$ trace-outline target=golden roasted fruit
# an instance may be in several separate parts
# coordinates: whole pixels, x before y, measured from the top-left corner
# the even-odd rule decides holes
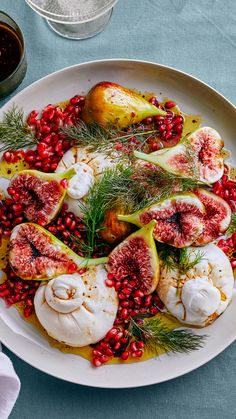
[[[117,215],[123,213],[124,215],[124,212],[119,208],[113,208],[115,209],[108,210],[106,213],[104,222],[102,226],[102,228],[99,233],[100,237],[105,241],[111,244],[120,242],[121,241],[127,237],[132,232],[132,228],[130,224],[122,221],[117,220]]]
[[[157,115],[165,115],[166,112],[156,107],[150,103],[140,95],[115,83],[104,81],[95,85],[87,94],[85,100],[85,105],[82,114],[83,121],[88,124],[95,123],[104,126],[113,126],[121,128],[125,128],[133,124],[135,124],[141,121],[145,118]]]

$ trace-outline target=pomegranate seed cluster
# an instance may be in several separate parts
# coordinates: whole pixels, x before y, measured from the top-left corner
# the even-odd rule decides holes
[[[232,233],[231,237],[224,239],[220,239],[217,244],[221,249],[228,257],[230,261],[232,268],[235,269],[236,267],[236,233]]]
[[[157,294],[144,295],[144,294],[141,290],[137,288],[137,281],[129,278],[127,278],[122,281],[117,281],[113,275],[110,272],[107,277],[106,284],[109,287],[114,287],[118,294],[119,302],[117,314],[116,318],[114,322],[114,327],[109,331],[104,339],[94,346],[92,353],[93,357],[92,362],[94,366],[100,366],[108,361],[113,357],[118,357],[122,360],[127,360],[129,357],[134,358],[141,358],[144,352],[145,346],[144,342],[142,340],[136,341],[132,339],[129,329],[130,323],[130,318],[136,316],[145,314],[149,316],[153,316],[159,312],[159,308],[164,307]]]
[[[13,228],[17,225],[22,223],[22,222],[26,221],[23,211],[24,209],[22,205],[16,202],[12,199],[5,199],[7,200],[0,201],[0,237],[9,237]]]
[[[64,138],[60,131],[60,127],[74,124],[79,121],[84,102],[84,97],[77,95],[70,99],[69,104],[63,109],[59,106],[55,106],[50,104],[45,107],[42,112],[40,118],[37,110],[33,110],[28,117],[27,122],[35,134],[38,143],[35,150],[28,150],[25,154],[25,159],[31,168],[46,172],[53,172],[56,170],[58,163],[66,151],[71,147],[72,143]]]
[[[150,151],[155,151],[167,145],[167,147],[171,141],[171,145],[176,144],[180,139],[182,135],[183,130],[183,126],[184,120],[182,115],[176,114],[169,109],[173,108],[177,104],[171,101],[165,102],[164,106],[160,105],[156,97],[153,97],[148,101],[158,108],[166,111],[166,116],[155,116],[147,118],[143,121],[144,124],[149,125],[153,124],[153,127],[159,131],[159,142],[154,138],[148,140],[150,148]]]
[[[228,167],[226,166],[225,165],[224,174],[220,180],[214,183],[213,188],[213,192],[217,195],[224,199],[229,205],[232,211],[236,213],[236,182],[230,180],[227,174],[228,172]]]
[[[6,281],[0,285],[0,298],[3,298],[7,305],[8,306],[21,302],[23,303],[23,312],[25,317],[29,317],[33,313],[34,309],[33,299],[36,291],[40,285],[40,281],[27,281],[19,279],[9,267],[5,270],[7,277]]]

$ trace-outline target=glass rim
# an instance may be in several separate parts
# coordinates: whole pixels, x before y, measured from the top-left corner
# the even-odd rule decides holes
[[[0,22],[4,23],[9,26],[11,26],[11,25],[5,22],[1,21],[1,17],[2,15],[7,17],[10,21],[12,21],[15,26],[16,24],[17,31],[19,31],[18,35],[20,35],[22,44],[22,52],[20,60],[17,66],[11,74],[9,74],[9,76],[1,81],[0,82],[0,87],[7,82],[16,74],[23,62],[25,58],[25,42],[23,34],[19,26],[13,18],[6,13],[4,11],[0,10]],[[15,28],[10,27],[14,30],[15,33]]]
[[[81,15],[77,14],[80,20],[76,20],[76,14],[75,16],[71,15],[66,15],[55,13],[50,12],[35,4],[34,0],[25,0],[28,5],[35,11],[40,14],[44,17],[50,20],[60,23],[70,24],[77,23],[85,23],[94,20],[107,12],[112,8],[115,6],[118,1],[119,0],[109,0],[107,4],[93,13]],[[64,19],[73,19],[73,21],[72,22],[67,20],[62,20]]]

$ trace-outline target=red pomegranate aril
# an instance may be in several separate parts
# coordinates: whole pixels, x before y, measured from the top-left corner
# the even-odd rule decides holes
[[[173,127],[175,128],[173,128],[176,133],[182,133],[183,127],[183,125],[182,124],[178,124]]]
[[[157,314],[159,310],[158,309],[157,307],[150,307],[149,312],[149,313],[153,315]]]
[[[143,353],[143,351],[142,350],[138,350],[136,351],[131,354],[133,358],[134,357],[142,357]]]
[[[73,231],[76,227],[76,222],[77,221],[73,220],[70,226],[70,230],[72,230]]]
[[[31,307],[26,307],[24,310],[24,316],[27,317],[28,317],[32,314],[33,310]]]
[[[121,292],[118,294],[119,299],[122,300],[126,299],[128,297],[126,295]]]
[[[233,242],[233,245],[236,246],[236,232],[232,234],[231,238]]]
[[[70,233],[67,231],[63,231],[62,234],[65,239],[69,239],[70,237]]]
[[[5,290],[0,291],[0,298],[2,298],[6,297],[10,294],[10,290],[9,289],[5,289]]]
[[[227,200],[229,198],[230,194],[228,189],[225,189],[223,193],[223,198]]]
[[[96,349],[93,349],[92,354],[97,357],[100,357],[102,354],[102,352]]]
[[[123,360],[127,360],[129,356],[129,351],[125,351],[121,354],[120,358]]]
[[[121,344],[118,340],[118,342],[116,342],[114,346],[114,350],[117,351],[121,348]]]
[[[127,309],[128,308],[123,308],[120,314],[120,317],[123,319],[127,319],[129,315],[129,313]]]
[[[231,266],[233,269],[236,268],[236,259],[232,259],[231,262],[230,260]]]
[[[134,293],[135,297],[144,297],[144,294],[141,290],[138,289],[137,291],[136,289]]]
[[[144,349],[145,345],[143,341],[137,341],[137,347],[140,349]]]
[[[115,281],[113,280],[111,280],[107,278],[105,281],[106,286],[112,288],[110,287],[114,287],[115,283]]]
[[[102,363],[99,358],[94,358],[92,361],[92,362],[95,367],[99,367],[103,364]]]
[[[136,341],[134,341],[130,343],[130,349],[133,353],[134,352],[138,350],[138,347]]]
[[[152,143],[150,147],[151,149],[151,151],[156,151],[160,149],[161,147],[160,143],[155,142],[153,143]]]
[[[122,285],[123,284],[119,281],[118,280],[115,284],[115,290],[118,291],[121,289]]]
[[[173,136],[173,135],[171,131],[169,131],[165,133],[165,136],[163,132],[163,135],[164,139],[167,140],[171,139]]]
[[[166,128],[166,125],[165,124],[161,124],[158,129],[159,129],[160,134],[161,133],[165,132]]]
[[[166,109],[170,109],[176,106],[176,103],[173,101],[169,101],[165,102],[165,105],[164,105]]]
[[[110,339],[110,338],[114,338],[118,332],[119,330],[116,328],[112,328],[107,334],[106,336]]]
[[[106,354],[106,355],[110,357],[114,355],[113,351],[111,350],[113,349],[108,348],[108,350],[107,348],[105,352]]]
[[[130,288],[123,288],[122,291],[122,293],[129,297],[131,295],[132,291]]]
[[[122,300],[120,304],[122,306],[120,307],[126,308],[130,306],[130,301],[128,300]]]

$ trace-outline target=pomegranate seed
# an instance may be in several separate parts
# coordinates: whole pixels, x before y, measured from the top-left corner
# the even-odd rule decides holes
[[[107,348],[105,352],[107,356],[113,356],[114,355],[113,351],[109,348],[108,349]]]
[[[121,348],[121,343],[120,342],[116,342],[114,346],[114,350],[117,351]]]
[[[144,349],[145,345],[143,341],[137,341],[137,345],[139,349]]]
[[[129,315],[129,313],[127,309],[128,308],[123,308],[121,312],[120,317],[123,319],[127,319]]]
[[[114,280],[115,279],[113,274],[112,273],[108,273],[107,278],[110,280]]]
[[[172,108],[176,106],[176,103],[173,101],[169,101],[165,102],[165,105],[164,105],[166,109],[168,109]]]
[[[24,310],[24,315],[25,317],[29,317],[32,313],[33,311],[31,307],[26,307]]]
[[[112,328],[107,334],[106,336],[110,339],[110,338],[114,338],[116,335],[118,331],[118,329],[114,328]]]
[[[182,133],[183,127],[183,125],[182,124],[178,124],[174,126],[174,131],[177,133]]]
[[[183,122],[183,116],[181,115],[178,115],[174,116],[174,117],[172,121],[174,125],[182,124]]]
[[[0,298],[2,298],[7,297],[10,293],[11,292],[7,289],[0,291]]]
[[[236,233],[233,233],[231,237],[233,242],[234,246],[236,246]],[[219,243],[218,242],[218,244],[219,244]]]
[[[122,356],[120,356],[122,360],[127,360],[129,356],[129,352],[128,351],[124,351],[121,355]]]
[[[230,261],[231,265],[231,266],[233,269],[236,268],[236,259],[234,259]]]
[[[102,363],[99,358],[94,358],[92,361],[92,362],[95,367],[99,367],[103,364]]]
[[[112,288],[110,287],[114,287],[115,283],[115,281],[113,280],[109,280],[108,277],[105,281],[106,286]]]
[[[161,133],[165,132],[166,128],[166,125],[165,124],[161,124],[158,129],[159,129],[160,134]]]
[[[143,353],[143,351],[142,350],[138,350],[132,353],[132,357],[142,357]]]

